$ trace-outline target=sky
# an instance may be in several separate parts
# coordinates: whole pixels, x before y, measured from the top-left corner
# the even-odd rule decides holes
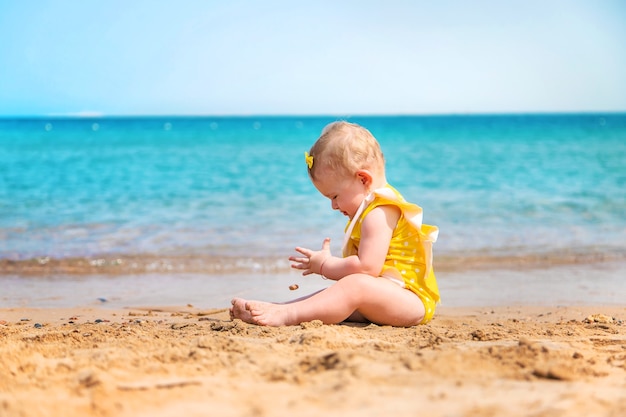
[[[52,115],[128,115],[453,114],[571,112],[626,112],[626,0],[427,1],[417,0],[271,0],[255,1],[179,0],[173,1],[111,0],[0,0],[0,117]]]

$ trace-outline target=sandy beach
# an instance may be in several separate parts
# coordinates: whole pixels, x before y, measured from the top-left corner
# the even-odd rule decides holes
[[[0,417],[626,417],[626,2],[310,2],[61,2],[0,1],[0,121]],[[325,324],[318,320],[274,329],[247,323],[229,316],[232,298],[282,303],[322,291],[354,271],[397,278],[406,288],[440,301],[432,322],[408,328],[353,323]],[[385,281],[373,304],[359,297],[359,276],[319,306],[341,307],[340,295],[358,301],[362,314],[389,323],[417,322],[394,320],[419,299]],[[365,310],[378,305],[387,322]]]
[[[439,416],[626,416],[626,307],[573,307],[516,306],[440,308],[432,323],[408,329],[373,325],[323,325],[318,321],[290,327],[266,328],[230,320],[226,309],[203,310],[190,306],[164,308],[150,307],[126,309],[86,308],[0,308],[0,415],[7,417],[50,416],[285,416],[356,415]]]

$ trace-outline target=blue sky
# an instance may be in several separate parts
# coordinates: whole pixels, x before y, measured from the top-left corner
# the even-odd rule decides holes
[[[289,114],[405,114],[626,111],[626,1],[592,0],[544,1],[422,1],[418,0],[304,1],[220,1],[202,0],[150,1],[0,0],[0,116],[88,114],[121,115]]]

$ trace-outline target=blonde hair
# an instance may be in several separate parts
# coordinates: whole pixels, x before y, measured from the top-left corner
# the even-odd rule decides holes
[[[351,175],[362,169],[370,170],[375,175],[384,175],[385,169],[385,160],[379,144],[372,134],[365,128],[359,125],[343,121],[329,123],[322,131],[321,135],[308,152],[313,158],[313,164],[308,170],[311,179],[315,180],[320,170],[325,168],[344,175]]]

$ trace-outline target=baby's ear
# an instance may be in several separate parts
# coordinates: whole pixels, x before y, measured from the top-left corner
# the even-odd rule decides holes
[[[372,177],[371,173],[367,170],[358,170],[356,174],[359,181],[361,181],[363,185],[369,186],[372,182]]]

